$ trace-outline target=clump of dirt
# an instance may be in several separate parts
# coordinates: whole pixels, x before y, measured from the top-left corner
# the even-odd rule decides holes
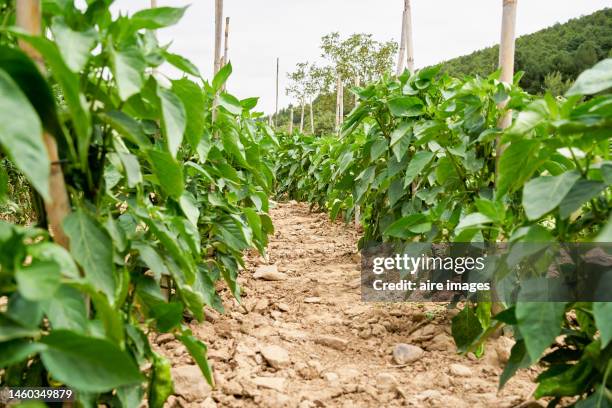
[[[239,305],[228,292],[223,295],[226,313],[222,315],[207,309],[207,322],[190,324],[194,334],[209,345],[209,358],[215,372],[216,388],[212,389],[202,379],[184,347],[167,335],[157,336],[157,348],[172,360],[176,391],[166,404],[170,407],[401,407],[516,407],[529,400],[534,388],[535,369],[522,370],[499,392],[498,379],[513,343],[512,339],[502,336],[488,343],[484,357],[458,355],[450,333],[450,320],[456,311],[448,310],[445,304],[429,303],[362,303],[360,289],[360,257],[356,248],[358,233],[352,227],[329,221],[326,214],[311,213],[306,203],[278,203],[271,213],[276,231],[270,242],[267,260],[253,253],[248,256],[248,263],[239,280],[244,290],[243,302]]]

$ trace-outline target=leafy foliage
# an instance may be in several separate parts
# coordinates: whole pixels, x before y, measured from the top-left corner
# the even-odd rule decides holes
[[[150,330],[173,333],[183,342],[209,382],[213,382],[204,344],[192,335],[183,321],[184,315],[202,321],[204,307],[223,308],[215,286],[221,278],[239,299],[241,290],[236,279],[243,262],[242,252],[250,247],[263,252],[273,225],[267,214],[268,197],[275,179],[266,152],[278,144],[272,132],[251,111],[257,99],[241,100],[222,92],[213,122],[213,100],[232,71],[228,63],[211,83],[202,80],[193,64],[159,45],[151,30],[177,23],[186,9],[162,7],[113,18],[108,10],[109,0],[88,1],[86,9],[78,9],[70,2],[44,2],[44,24],[52,38],[33,37],[5,25],[0,63],[0,86],[3,90],[3,124],[0,128],[0,148],[13,173],[18,168],[43,200],[52,200],[55,192],[48,190],[49,163],[42,136],[44,130],[56,139],[72,208],[62,225],[71,242],[68,250],[54,243],[46,228],[43,206],[37,207],[40,229],[0,222],[0,296],[9,298],[6,310],[0,312],[0,381],[5,384],[19,386],[63,383],[76,389],[83,405],[133,406],[147,394],[150,406],[161,406],[173,389],[168,362],[150,349],[147,335]],[[17,37],[37,49],[50,73],[48,78],[40,74],[31,60],[15,46]],[[183,78],[167,81],[152,70],[167,62],[186,72]],[[149,361],[151,370],[140,370]]]
[[[485,78],[454,79],[431,68],[380,81],[354,91],[361,101],[344,122],[341,138],[282,137],[277,170],[279,178],[278,192],[297,199],[305,199],[330,212],[332,219],[342,214],[348,222],[359,205],[364,232],[360,245],[383,241],[410,242],[549,242],[610,241],[609,224],[612,205],[610,143],[612,94],[603,93],[609,86],[608,59],[581,75],[566,98],[534,98],[517,87],[500,83],[497,73]],[[501,385],[519,368],[540,361],[549,367],[539,378],[537,397],[549,396],[558,399],[564,396],[609,396],[611,356],[608,322],[603,316],[605,306],[594,303],[509,304],[507,309],[491,319],[491,299],[467,305],[453,321],[453,334],[460,351],[481,354],[483,341],[504,324],[512,325],[518,341],[501,380]],[[514,116],[512,127],[504,131],[496,127],[507,110],[498,108],[505,99]],[[496,139],[504,146],[501,156],[496,158]],[[554,342],[558,335],[565,336],[561,344]],[[585,99],[584,94],[601,93]],[[599,328],[603,339],[596,334]]]

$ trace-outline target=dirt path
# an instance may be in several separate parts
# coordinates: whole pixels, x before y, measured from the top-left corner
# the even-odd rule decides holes
[[[534,371],[526,370],[514,377],[502,392],[496,392],[502,361],[508,357],[512,341],[503,336],[487,346],[487,353],[480,359],[458,356],[449,333],[451,313],[441,304],[381,304],[360,302],[359,256],[356,250],[357,232],[343,224],[329,222],[325,214],[310,213],[306,204],[291,202],[278,204],[271,212],[276,231],[270,242],[268,261],[256,255],[249,257],[247,267],[240,279],[245,291],[242,307],[225,295],[226,314],[208,313],[206,323],[192,325],[193,333],[209,344],[209,357],[214,367],[217,388],[213,391],[204,383],[184,348],[166,335],[157,338],[160,350],[172,358],[176,396],[171,397],[167,406],[222,407],[450,407],[513,407],[525,402],[533,390]],[[422,356],[417,348],[409,348],[407,356],[414,362],[399,364],[393,359],[394,348],[400,342],[423,348]],[[264,270],[274,275],[274,269],[264,265],[275,265],[284,280],[272,281],[253,277]]]

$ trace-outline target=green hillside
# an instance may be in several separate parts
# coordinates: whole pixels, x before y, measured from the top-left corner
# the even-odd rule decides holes
[[[517,39],[515,70],[525,71],[520,86],[532,93],[540,93],[548,89],[555,93],[561,93],[567,85],[568,81],[573,81],[579,73],[600,60],[612,55],[612,9],[608,8],[583,17],[573,19],[563,24],[558,24],[532,34],[522,36]],[[455,76],[470,75],[487,75],[498,67],[498,46],[493,46],[444,62],[443,65],[448,73]]]

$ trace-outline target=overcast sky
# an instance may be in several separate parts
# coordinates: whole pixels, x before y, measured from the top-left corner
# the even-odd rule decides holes
[[[344,37],[354,33],[370,33],[378,40],[398,40],[401,32],[403,0],[224,0],[224,15],[230,17],[229,55],[234,70],[228,84],[228,91],[240,98],[260,96],[258,109],[269,113],[274,112],[275,72],[276,57],[280,57],[280,108],[291,102],[285,93],[286,73],[292,70],[298,61],[320,61],[319,39],[328,32],[337,31]],[[502,0],[412,0],[412,9],[416,68],[426,66],[494,44],[499,42]],[[158,0],[158,6],[190,6],[182,20],[177,26],[159,30],[158,37],[163,44],[172,41],[171,51],[186,56],[197,65],[205,78],[211,78],[213,69],[214,31],[214,0]],[[523,35],[612,5],[612,0],[518,0],[517,35]],[[131,13],[150,4],[150,0],[117,0],[113,8]]]

